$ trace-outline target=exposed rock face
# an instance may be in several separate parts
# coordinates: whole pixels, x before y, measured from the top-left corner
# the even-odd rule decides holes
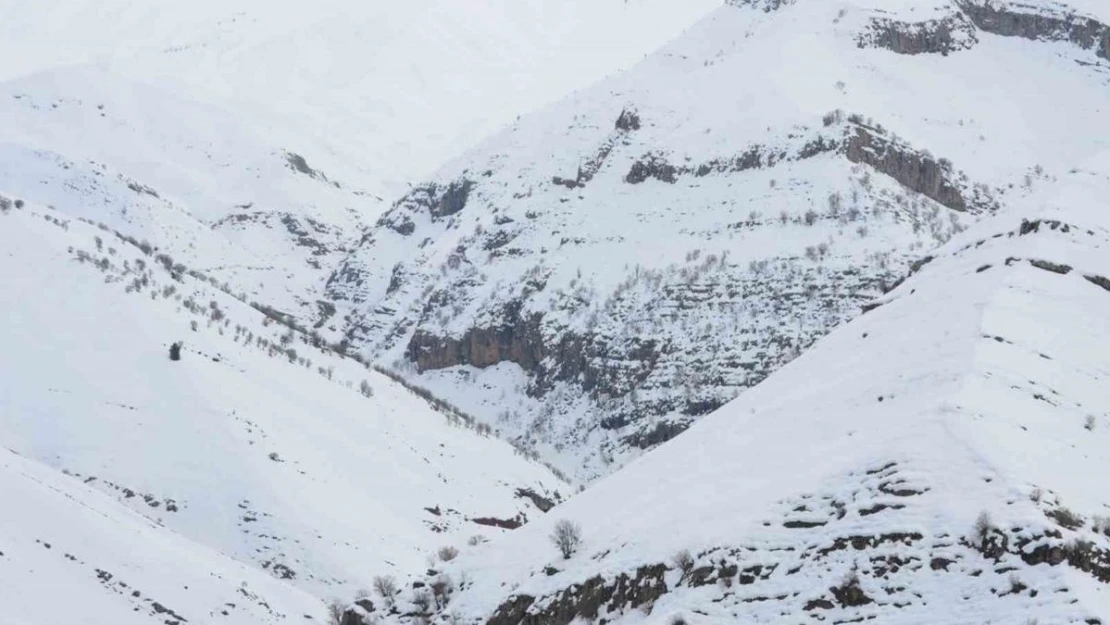
[[[556,506],[555,502],[548,498],[542,496],[531,489],[518,489],[515,493],[517,497],[526,498],[532,501],[534,505],[542,511],[547,512]]]
[[[411,215],[426,213],[435,221],[457,214],[466,207],[470,193],[476,184],[472,180],[463,178],[444,185],[429,183],[416,188],[396,203],[379,221],[378,225],[387,227],[405,236],[412,235],[416,228]]]
[[[503,362],[513,362],[530,371],[536,370],[545,358],[546,352],[540,327],[542,318],[539,314],[522,316],[520,301],[508,303],[499,317],[501,321],[496,327],[473,328],[457,339],[435,337],[420,330],[415,333],[408,347],[408,357],[416,362],[420,371],[443,368],[464,364],[484,368]]]
[[[536,599],[526,595],[515,596],[505,601],[489,619],[486,625],[567,625],[579,617],[587,621],[596,619],[603,605],[608,613],[616,613],[649,605],[668,591],[664,578],[667,568],[663,563],[641,567],[633,574],[623,573],[611,581],[607,581],[599,575],[580,584],[574,584],[548,600],[543,607],[536,607]]]
[[[407,344],[406,354],[420,372],[468,364],[482,369],[505,361],[517,364],[530,375],[529,395],[543,397],[562,381],[575,386],[605,408],[598,418],[597,427],[620,432],[624,444],[640,449],[652,448],[687,429],[693,416],[705,415],[734,397],[739,390],[757,383],[824,332],[808,323],[801,333],[798,324],[780,325],[780,320],[815,314],[855,314],[860,292],[880,292],[884,280],[894,280],[895,273],[872,275],[855,271],[817,273],[814,269],[778,276],[758,268],[720,267],[722,273],[702,280],[676,275],[654,287],[652,293],[629,301],[619,297],[597,315],[599,319],[617,319],[650,303],[653,317],[644,321],[660,329],[647,336],[598,325],[588,332],[564,326],[558,311],[528,312],[528,299],[515,300],[481,317],[497,320],[454,336],[433,331],[433,326],[419,326]],[[729,311],[722,324],[737,323],[736,339],[718,347],[709,358],[701,341],[714,341],[713,336],[703,335],[709,309]],[[695,317],[700,339],[692,342],[685,323],[674,320]],[[747,318],[767,319],[767,325]],[[434,306],[425,313],[434,316]]]
[[[625,179],[628,184],[639,184],[651,178],[674,185],[679,177],[691,175],[702,177],[712,174],[726,174],[770,167],[782,162],[798,161],[833,152],[843,153],[851,162],[868,165],[876,171],[895,179],[904,186],[954,210],[987,210],[995,208],[993,201],[980,192],[965,189],[951,163],[895,141],[879,128],[854,121],[847,124],[845,139],[836,139],[820,135],[797,150],[777,149],[756,144],[733,158],[711,160],[698,165],[678,167],[671,164],[661,154],[647,154],[633,164]]]
[[[944,55],[973,47],[979,42],[978,31],[1009,37],[1019,37],[1035,41],[1067,42],[1085,50],[1091,50],[1104,59],[1110,59],[1110,26],[1096,20],[1062,8],[1035,7],[1005,0],[956,0],[955,7],[959,10],[943,18],[917,22],[905,22],[882,17],[873,18],[866,31],[856,38],[860,47],[879,47],[901,54],[935,53]]]
[[[627,132],[638,130],[641,128],[641,119],[635,109],[624,109],[620,115],[615,125],[615,129]]]
[[[857,40],[859,47],[879,47],[901,54],[915,55],[924,53],[946,55],[952,52],[970,48],[978,42],[974,26],[964,14],[957,13],[946,17],[922,22],[906,22],[884,18],[873,18],[867,31],[860,34]]]
[[[630,184],[639,184],[651,178],[664,182],[672,184],[676,182],[679,171],[675,166],[668,163],[663,156],[656,154],[648,154],[634,163],[624,180]]]
[[[1023,38],[1036,41],[1059,41],[1068,42],[1087,50],[1092,50],[1100,57],[1110,60],[1110,27],[1092,18],[1060,10],[1054,12],[1012,2],[992,0],[958,0],[957,4],[979,29],[997,35]]]
[[[795,0],[726,0],[726,4],[730,6],[747,7],[757,9],[768,13],[793,4]]]
[[[893,178],[904,186],[954,210],[963,211],[988,208],[980,202],[971,205],[954,181],[955,174],[947,161],[937,160],[925,153],[914,151],[906,146],[897,144],[874,129],[864,125],[856,125],[850,132],[845,148],[845,154],[851,162],[865,164],[880,172]]]
[[[630,184],[639,184],[651,178],[674,185],[680,176],[704,177],[713,174],[728,174],[774,166],[783,162],[803,160],[843,149],[842,141],[819,134],[816,138],[795,150],[755,145],[730,158],[715,158],[697,165],[680,166],[671,165],[663,155],[650,153],[634,162],[624,181]]]
[[[369,625],[374,621],[371,615],[375,612],[375,607],[372,601],[368,599],[362,599],[357,601],[343,612],[338,625]]]

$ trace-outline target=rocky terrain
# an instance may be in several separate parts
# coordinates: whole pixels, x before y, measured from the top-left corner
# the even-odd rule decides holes
[[[1110,503],[1105,485],[1110,418],[1104,324],[1110,313],[1110,10],[1103,0],[536,0],[275,3],[262,0],[200,0],[156,7],[137,0],[0,1],[0,148],[0,308],[0,621],[17,625],[137,625],[325,623],[329,625],[704,625],[732,623],[1107,623],[1110,619]]]
[[[1107,112],[1106,23],[1076,7],[990,2],[927,2],[817,4],[732,2],[633,69],[521,121],[447,166],[392,205],[328,279],[324,295],[340,312],[342,336],[356,349],[428,387],[583,480],[602,475],[679,432],[787,363],[890,286],[930,249],[980,219],[1029,196],[1104,143],[1096,128]],[[1037,79],[998,80],[1012,66]]]
[[[612,623],[858,622],[911,623],[1104,623],[1110,616],[1110,502],[1102,485],[1110,416],[1105,399],[1106,355],[1091,346],[1110,310],[1110,228],[1105,198],[1110,196],[1110,152],[1064,175],[1055,191],[983,220],[936,251],[903,283],[873,302],[868,313],[836,329],[806,353],[677,437],[560,506],[545,520],[424,576],[446,590],[427,605],[420,598],[422,580],[388,600],[349,606],[344,624],[438,622],[565,625],[579,620]],[[574,538],[563,553],[550,537],[569,522]]]

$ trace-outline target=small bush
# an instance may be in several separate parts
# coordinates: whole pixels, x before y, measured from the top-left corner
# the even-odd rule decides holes
[[[982,511],[976,520],[975,527],[975,535],[978,540],[981,541],[985,540],[986,538],[994,528],[994,525],[988,512]]]
[[[366,397],[373,397],[374,393],[372,388],[368,381],[364,380],[360,382],[359,390],[362,395]]]
[[[431,607],[432,603],[432,598],[430,593],[425,590],[418,590],[413,597],[412,602],[419,612],[423,613],[427,613]]]
[[[444,562],[448,562],[454,560],[458,556],[459,552],[457,548],[450,546],[444,546],[437,551],[437,555],[440,560]]]
[[[1069,509],[1065,507],[1061,507],[1046,514],[1055,520],[1059,524],[1067,529],[1074,530],[1084,526],[1084,521],[1082,517]]]
[[[474,535],[469,538],[467,542],[468,546],[477,546],[488,542],[487,538],[481,535]]]
[[[455,589],[454,583],[448,575],[440,575],[429,584],[435,604],[437,609],[443,609],[446,605]]]
[[[395,597],[398,591],[397,581],[391,576],[376,576],[373,580],[373,590],[381,597],[387,608],[392,608],[395,601]]]
[[[346,605],[341,601],[337,599],[333,599],[327,604],[328,621],[329,625],[342,625],[343,617],[346,610]]]
[[[181,350],[183,346],[181,342],[175,342],[171,344],[169,351],[169,357],[171,361],[177,361],[181,360]]]
[[[560,552],[564,559],[570,559],[576,552],[581,542],[581,529],[579,525],[569,520],[564,519],[557,522],[551,535],[550,539]]]
[[[671,562],[674,567],[681,572],[679,584],[685,581],[694,567],[695,561],[689,550],[683,549],[672,556]]]

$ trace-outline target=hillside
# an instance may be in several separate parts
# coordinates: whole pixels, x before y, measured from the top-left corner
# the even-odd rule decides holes
[[[1110,617],[1110,498],[1105,487],[1110,418],[1106,389],[1110,360],[1101,345],[1110,306],[1110,152],[1063,175],[1056,188],[977,224],[935,252],[905,282],[874,303],[872,311],[836,329],[810,350],[683,434],[590,487],[540,522],[445,567],[443,575],[472,580],[433,610],[453,622],[562,625],[572,622],[667,623],[879,622],[884,623],[1105,623]],[[547,537],[562,518],[579,524],[582,540],[568,560],[561,557]],[[373,622],[417,622],[408,591],[391,617],[375,610]]]
[[[178,612],[182,622],[204,622],[247,581],[252,602],[232,622],[269,622],[323,612],[319,598],[348,595],[371,584],[371,575],[414,573],[442,546],[465,549],[535,519],[569,493],[569,487],[548,470],[457,412],[428,402],[396,382],[336,353],[317,336],[300,334],[218,288],[217,281],[99,227],[44,207],[6,199],[0,202],[0,257],[11,270],[0,275],[0,302],[7,320],[0,334],[0,434],[5,498],[13,511],[0,522],[2,597],[19,596],[17,616],[35,624],[74,622],[46,596],[63,590],[89,600],[88,623],[107,623],[134,606],[145,615],[152,603],[127,599],[120,580]],[[171,344],[181,342],[180,361],[170,359]],[[97,576],[96,568],[110,572],[116,581]],[[56,573],[59,587],[42,587]]]
[[[719,0],[695,0],[678,4],[656,0],[501,1],[480,6],[443,0],[289,3],[248,0],[161,3],[156,7],[134,0],[0,0],[0,116],[9,121],[0,128],[0,186],[19,197],[109,225],[225,282],[240,292],[302,320],[328,315],[321,291],[325,278],[357,242],[360,235],[410,183],[518,116],[632,64],[717,4]]]
[[[636,67],[524,119],[450,164],[394,204],[329,278],[325,294],[346,321],[342,333],[355,347],[488,420],[495,428],[585,481],[606,474],[676,434],[787,363],[894,283],[916,260],[981,218],[1027,199],[1107,144],[1101,129],[1110,110],[1110,16],[1099,2],[1057,4],[942,0],[828,3],[737,0],[713,13]]]

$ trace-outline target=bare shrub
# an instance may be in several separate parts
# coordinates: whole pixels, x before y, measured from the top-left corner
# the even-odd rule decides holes
[[[396,580],[391,576],[375,576],[372,582],[374,591],[381,597],[387,608],[392,608],[395,602],[395,597],[398,591],[398,586]]]
[[[488,542],[488,540],[485,536],[479,535],[474,535],[469,538],[467,542],[468,546],[477,546]]]
[[[427,590],[418,590],[413,597],[412,602],[419,612],[424,613],[428,612],[432,605],[432,596]]]
[[[550,537],[550,539],[560,552],[564,559],[570,559],[576,552],[581,542],[581,528],[578,524],[566,519],[557,522]]]
[[[982,511],[976,520],[975,527],[975,535],[978,540],[981,541],[985,540],[986,538],[994,528],[994,525],[988,512],[986,511]]]
[[[458,556],[459,552],[457,548],[450,546],[444,546],[437,551],[437,555],[440,560],[444,562],[448,562],[455,559]]]
[[[343,616],[346,610],[346,605],[341,601],[337,599],[333,599],[329,601],[327,607],[328,621],[329,625],[341,625],[343,620]]]
[[[1084,525],[1084,521],[1082,517],[1068,508],[1061,507],[1046,514],[1062,526],[1068,529],[1073,530],[1080,528]]]
[[[674,567],[681,572],[679,584],[685,581],[694,567],[695,561],[691,553],[687,548],[678,552],[672,556],[671,562]]]
[[[437,609],[443,609],[446,605],[455,589],[453,580],[448,575],[440,575],[434,580],[429,585],[435,605]]]

